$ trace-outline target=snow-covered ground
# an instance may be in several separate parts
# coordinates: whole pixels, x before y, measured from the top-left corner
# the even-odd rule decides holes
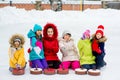
[[[119,43],[120,35],[120,10],[108,9],[88,9],[82,12],[80,11],[65,11],[55,12],[50,10],[38,11],[35,10],[27,11],[23,9],[18,9],[14,7],[3,7],[5,8],[0,8],[0,45],[1,43],[0,48],[0,67],[1,65],[0,72],[0,80],[45,80],[120,80],[119,72],[120,64],[119,60],[120,52],[120,41]],[[90,29],[92,35],[96,30],[97,26],[101,24],[105,26],[105,35],[107,36],[108,40],[107,40],[105,48],[106,48],[106,54],[105,59],[107,63],[107,66],[101,70],[101,75],[99,76],[79,75],[77,75],[73,72],[75,71],[70,70],[70,73],[67,75],[57,75],[59,74],[51,75],[43,75],[45,74],[37,75],[31,75],[29,72],[29,66],[27,65],[26,71],[25,75],[19,76],[15,76],[10,73],[8,69],[9,65],[8,60],[9,62],[8,56],[8,52],[9,44],[8,42],[11,35],[17,33],[23,34],[25,36],[26,42],[24,46],[25,48],[25,56],[27,61],[28,59],[29,54],[28,56],[27,50],[29,47],[29,39],[27,38],[27,34],[29,30],[30,29],[34,27],[32,26],[36,23],[42,25],[40,26],[44,26],[47,22],[51,22],[58,26],[59,36],[59,38],[64,30],[68,30],[71,31],[73,37],[76,45],[82,34],[86,29]],[[59,51],[58,55],[61,60],[61,54]]]

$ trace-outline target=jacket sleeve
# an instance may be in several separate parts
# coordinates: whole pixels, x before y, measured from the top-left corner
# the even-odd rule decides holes
[[[92,50],[98,53],[99,54],[101,54],[101,51],[97,42],[97,40],[93,40],[92,45]]]
[[[24,48],[22,48],[19,53],[19,56],[17,64],[20,64],[21,65],[23,61],[24,55]]]
[[[79,50],[83,47],[82,42],[80,39],[77,45]]]
[[[65,52],[65,46],[62,41],[59,41],[59,47],[61,52]]]
[[[83,53],[81,52],[83,48],[83,44],[82,40],[79,40],[78,44],[77,45],[79,52],[80,57],[84,56],[83,55]]]
[[[10,60],[11,61],[15,64],[17,63],[17,61],[14,56],[15,55],[11,55],[11,49],[9,47],[9,53],[8,51]]]
[[[36,43],[37,41],[35,37],[32,37],[31,40],[31,46],[34,47],[36,46]]]
[[[56,39],[56,44],[55,45],[52,49],[52,50],[54,53],[58,53],[59,49],[59,44],[57,40]]]

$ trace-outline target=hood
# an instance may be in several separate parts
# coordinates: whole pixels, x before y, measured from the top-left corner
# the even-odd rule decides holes
[[[30,38],[36,36],[34,32],[33,33],[32,28],[28,33],[27,35],[29,39]]]
[[[9,40],[9,44],[12,46],[14,46],[14,40],[18,38],[21,40],[20,46],[23,46],[25,42],[25,39],[23,35],[19,34],[15,34],[12,36],[11,37]]]
[[[52,40],[57,38],[58,37],[58,33],[57,26],[55,26],[55,25],[51,23],[47,23],[44,27],[43,32],[43,38],[48,40]],[[48,27],[49,28],[53,28],[54,33],[53,36],[54,37],[48,37],[47,32]]]

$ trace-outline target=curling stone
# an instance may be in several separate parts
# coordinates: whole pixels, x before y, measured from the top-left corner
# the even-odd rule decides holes
[[[82,75],[87,74],[87,69],[80,68],[76,68],[78,69],[75,69],[75,74],[77,74]]]
[[[42,74],[42,69],[40,68],[31,68],[30,71],[31,74]]]
[[[89,75],[98,76],[100,75],[100,70],[96,69],[95,70],[93,69],[89,69],[88,72]]]
[[[67,69],[60,68],[58,69],[57,70],[57,74],[68,74],[69,72],[69,70]]]
[[[49,68],[48,69],[44,69],[44,74],[51,75],[55,74],[55,69]]]
[[[19,69],[15,68],[12,70],[12,74],[15,75],[22,75],[26,72],[25,71],[24,69]]]

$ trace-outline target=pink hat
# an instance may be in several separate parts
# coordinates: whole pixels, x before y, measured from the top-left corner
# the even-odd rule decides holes
[[[102,37],[104,34],[104,26],[103,25],[99,25],[97,28],[96,33],[94,34],[101,33]]]
[[[90,30],[88,28],[83,34],[82,40],[83,39],[87,38],[86,37],[86,35],[90,37]]]

